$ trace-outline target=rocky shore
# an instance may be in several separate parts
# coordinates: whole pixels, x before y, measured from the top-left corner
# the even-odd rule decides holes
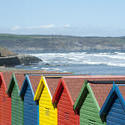
[[[12,56],[0,57],[0,66],[10,67],[18,65],[30,65],[34,63],[38,63],[42,61],[42,60],[34,56],[28,55],[14,55],[16,56]]]
[[[13,67],[17,65],[31,65],[32,64],[41,62],[42,60],[34,56],[23,54],[18,54],[11,51],[6,48],[0,46],[0,68],[1,66],[6,67]]]

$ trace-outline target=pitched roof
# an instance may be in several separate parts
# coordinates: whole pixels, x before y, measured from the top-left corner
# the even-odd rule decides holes
[[[25,75],[22,73],[15,73],[15,77],[19,88],[20,91],[22,86],[22,85],[25,79]]]
[[[79,110],[79,109],[81,105],[81,101],[86,97],[83,97],[84,90],[85,91],[86,91],[85,89],[86,87],[91,89],[88,90],[92,92],[91,93],[95,96],[93,96],[96,104],[97,104],[97,107],[100,111],[100,109],[104,103],[112,87],[114,81],[118,82],[116,83],[121,83],[123,84],[125,80],[125,76],[103,76],[105,77],[101,76],[86,76],[83,78],[87,81],[85,85],[86,86],[83,86],[80,92],[76,102],[75,103],[74,108],[75,110]]]
[[[32,88],[34,92],[34,94],[35,94],[40,81],[41,77],[42,76],[33,75],[29,75],[30,82],[32,86]]]
[[[108,112],[110,108],[111,105],[112,107],[112,103],[114,99],[114,94],[116,94],[120,100],[121,103],[124,110],[125,112],[125,82],[124,80],[124,84],[120,85],[120,84],[115,85],[117,84],[113,84],[113,86],[105,101],[100,111],[100,115],[103,120],[105,120],[106,115]]]
[[[65,88],[67,92],[69,97],[72,104],[73,105],[74,104],[77,97],[79,93],[84,82],[84,79],[82,78],[75,78],[72,77],[68,78],[61,78],[59,82],[55,92],[53,96],[52,102],[55,103],[57,103],[59,100],[59,98],[61,94],[61,90],[59,90]]]
[[[6,71],[8,72],[2,72],[5,83],[7,88],[9,87],[9,84],[12,76],[12,72]]]
[[[104,103],[104,102],[110,91],[112,87],[113,83],[111,84],[105,82],[100,84],[98,83],[99,84],[90,83],[91,88],[97,101],[100,108],[101,108]]]
[[[113,76],[107,76],[109,77],[96,79],[96,81],[92,81],[90,78],[90,82],[89,82],[92,89],[95,97],[98,103],[100,108],[101,108],[104,103],[104,102],[106,99],[112,87],[114,81],[115,82],[116,81],[118,83],[122,83],[122,85],[125,81],[125,76],[115,76],[117,77]]]
[[[66,84],[72,99],[75,104],[76,98],[77,98],[80,91],[84,82],[84,79],[82,78],[64,78],[64,80]]]
[[[124,99],[125,101],[125,84],[123,85],[118,85],[120,92],[122,95],[122,96]]]
[[[52,98],[57,87],[60,77],[45,77],[48,87],[52,96]]]

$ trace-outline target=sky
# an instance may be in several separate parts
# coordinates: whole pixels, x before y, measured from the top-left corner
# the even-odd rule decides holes
[[[26,34],[31,34],[62,35],[88,36],[124,36],[125,34],[125,0],[0,0],[0,33]]]

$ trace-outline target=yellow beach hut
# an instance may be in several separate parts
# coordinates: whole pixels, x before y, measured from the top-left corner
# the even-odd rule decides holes
[[[36,93],[34,97],[35,102],[36,101],[39,101],[39,125],[57,125],[57,108],[53,106],[55,105],[52,104],[52,99],[57,86],[59,81],[60,77],[56,77],[48,76],[49,77],[42,76],[40,82],[36,91]]]

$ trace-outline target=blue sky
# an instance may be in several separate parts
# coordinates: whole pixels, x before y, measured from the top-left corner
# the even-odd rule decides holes
[[[125,33],[125,0],[0,0],[0,33],[5,33],[26,34],[50,34],[55,35],[53,34],[62,35],[67,35],[88,36],[123,36]]]

